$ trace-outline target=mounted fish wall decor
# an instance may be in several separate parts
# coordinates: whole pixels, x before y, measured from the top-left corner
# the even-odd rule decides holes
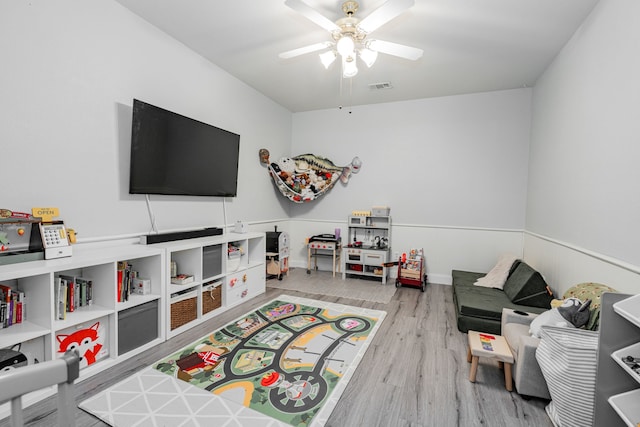
[[[305,154],[294,157],[282,157],[276,162],[271,162],[269,151],[265,149],[259,149],[260,162],[267,166],[270,175],[279,191],[290,200],[297,203],[303,203],[315,200],[332,189],[338,179],[346,185],[352,173],[356,173],[360,170],[362,163],[358,157],[354,157],[351,163],[346,166],[336,166],[331,160],[311,154]]]

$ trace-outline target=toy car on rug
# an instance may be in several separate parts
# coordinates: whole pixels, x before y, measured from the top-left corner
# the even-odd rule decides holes
[[[271,162],[269,151],[262,148],[259,152],[261,162],[268,167],[269,173],[279,191],[290,200],[297,203],[303,203],[312,201],[326,193],[332,188],[338,180],[346,185],[352,173],[356,173],[360,170],[362,163],[356,156],[348,166],[336,166],[331,160],[311,154],[305,154],[293,157],[282,157],[276,162]]]

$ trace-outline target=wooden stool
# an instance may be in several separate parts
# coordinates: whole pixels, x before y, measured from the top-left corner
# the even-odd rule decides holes
[[[508,391],[512,391],[512,366],[514,359],[506,340],[503,336],[473,331],[468,331],[468,341],[469,343],[467,355],[467,361],[471,363],[471,368],[469,378],[470,382],[475,382],[477,372],[479,357],[485,357],[492,358],[497,360],[500,368],[504,368],[505,386]]]

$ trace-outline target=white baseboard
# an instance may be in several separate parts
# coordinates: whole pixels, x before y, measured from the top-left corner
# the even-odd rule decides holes
[[[447,285],[451,285],[452,283],[452,279],[451,274],[428,274],[427,282],[430,283]]]
[[[450,273],[448,274],[428,274],[428,283],[448,285],[452,285],[452,278]],[[290,267],[296,268],[307,269],[307,264],[303,262],[299,261],[294,261],[290,263]],[[390,279],[395,279],[397,276],[397,268],[391,268],[389,276]],[[324,271],[331,271],[330,265],[329,268],[323,265],[319,265],[317,270]]]

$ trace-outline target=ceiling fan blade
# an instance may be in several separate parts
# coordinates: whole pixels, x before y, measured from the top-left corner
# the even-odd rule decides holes
[[[288,51],[280,53],[279,57],[283,59],[287,59],[306,54],[318,51],[332,46],[334,44],[330,42],[323,42],[310,45]]]
[[[367,47],[372,50],[395,56],[411,60],[417,60],[422,57],[423,53],[422,49],[412,47],[395,43],[379,40],[372,40],[367,43]]]
[[[358,28],[368,34],[391,20],[410,8],[415,4],[415,0],[389,0],[379,7],[366,17],[358,24]]]
[[[340,31],[340,28],[336,24],[302,1],[300,0],[285,0],[284,4],[304,16],[308,19],[315,23],[329,32]]]

